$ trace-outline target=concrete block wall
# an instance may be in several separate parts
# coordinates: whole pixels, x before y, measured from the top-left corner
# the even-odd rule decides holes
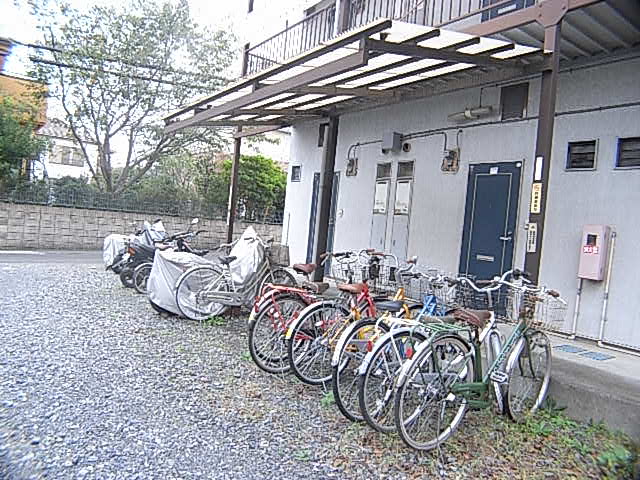
[[[0,249],[37,249],[90,250],[102,248],[104,237],[112,233],[131,234],[135,228],[130,224],[140,225],[146,220],[152,221],[156,218],[161,217],[166,229],[171,234],[186,230],[191,222],[192,217],[166,216],[121,212],[21,204],[0,202]],[[197,246],[201,248],[213,248],[226,241],[226,221],[201,218],[197,229],[207,231],[198,237]],[[276,242],[282,240],[282,226],[239,222],[235,222],[234,233],[236,239],[250,224],[264,240],[274,238]]]

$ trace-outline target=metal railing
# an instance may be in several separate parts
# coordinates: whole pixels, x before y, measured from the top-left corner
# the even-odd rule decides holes
[[[35,188],[27,190],[0,191],[0,202],[73,208],[147,214],[198,217],[219,220],[227,220],[227,205],[218,205],[196,199],[172,200],[163,200],[159,198],[152,198],[132,192],[117,194],[98,192],[66,191],[58,192],[44,188]],[[283,220],[283,212],[273,207],[265,207],[249,208],[239,205],[237,209],[236,221],[281,225]]]
[[[347,30],[355,29],[381,18],[385,18],[427,26],[440,27],[460,22],[460,26],[469,26],[533,5],[536,0],[351,0],[348,9]],[[307,51],[334,37],[336,17],[335,4],[311,15],[251,48],[247,50],[247,75],[252,75]]]
[[[250,75],[266,69],[276,64],[280,64],[286,60],[309,50],[334,37],[335,16],[336,12],[334,5],[317,12],[290,26],[280,32],[251,48],[247,52],[246,65],[246,74]]]

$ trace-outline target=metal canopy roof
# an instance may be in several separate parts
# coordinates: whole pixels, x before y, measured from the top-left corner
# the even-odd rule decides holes
[[[344,111],[365,101],[374,105],[382,100],[397,98],[417,84],[432,81],[442,81],[440,77],[470,69],[492,70],[523,66],[540,58],[541,49],[511,42],[402,22],[382,19],[343,34],[291,60],[239,81],[216,93],[167,116],[165,120],[167,133],[195,126],[228,126],[257,127],[262,130],[290,125],[306,119],[324,116],[332,112]]]

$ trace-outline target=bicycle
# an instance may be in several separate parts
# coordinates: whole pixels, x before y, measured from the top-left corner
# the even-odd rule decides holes
[[[374,376],[380,381],[377,387],[378,393],[383,395],[374,413],[372,403],[363,403],[369,407],[364,409],[360,393],[361,387],[361,369],[369,364],[370,360],[366,360],[376,349],[381,338],[387,339],[385,351],[390,344],[394,347],[397,358],[401,358],[399,347],[410,353],[425,337],[421,332],[413,332],[427,316],[444,313],[444,297],[439,299],[422,284],[418,282],[421,288],[413,289],[416,280],[428,281],[430,286],[436,277],[415,271],[411,260],[408,267],[398,269],[397,283],[403,286],[398,290],[394,302],[385,307],[386,313],[377,319],[364,319],[349,326],[344,332],[334,352],[331,364],[333,369],[332,383],[335,402],[344,416],[353,421],[365,420],[375,429],[382,432],[387,431],[376,419],[382,416],[383,411],[378,407],[392,405],[393,380],[397,366],[392,369],[386,364],[387,370],[379,373],[377,369],[370,369],[365,388],[372,388]],[[422,303],[410,304],[412,298],[418,298],[422,295]],[[390,313],[405,313],[394,316]],[[408,330],[402,327],[412,327]],[[418,310],[417,316],[413,314]]]
[[[251,311],[248,322],[249,330],[248,338],[250,355],[258,367],[269,373],[279,374],[288,372],[290,368],[285,338],[287,328],[299,315],[304,308],[323,299],[323,294],[329,287],[328,283],[308,281],[308,277],[316,268],[316,264],[294,264],[292,268],[298,273],[304,275],[307,280],[299,287],[295,286],[266,284],[261,296],[257,298]],[[356,253],[351,252],[323,253],[322,267],[330,257],[339,262],[343,259],[347,260]]]
[[[353,409],[357,408],[362,417],[373,429],[382,433],[389,433],[395,430],[395,421],[393,415],[393,409],[395,394],[395,381],[405,361],[410,360],[419,345],[431,336],[422,329],[423,323],[440,321],[440,318],[451,311],[455,303],[455,286],[451,286],[443,275],[433,270],[429,273],[412,272],[407,288],[407,296],[415,298],[423,297],[422,308],[416,317],[411,319],[391,318],[390,331],[376,340],[372,347],[368,344],[366,354],[355,371],[352,387],[356,392]]]
[[[181,313],[188,318],[201,321],[207,318],[224,313],[229,306],[249,306],[258,292],[262,291],[264,284],[272,283],[296,285],[295,277],[283,267],[273,265],[269,255],[270,243],[265,243],[258,237],[243,239],[247,242],[258,242],[256,253],[259,259],[256,271],[248,273],[241,283],[236,280],[237,276],[232,269],[236,256],[224,256],[219,259],[219,265],[211,266],[197,266],[189,269],[180,276],[176,283],[176,302]]]
[[[459,309],[453,312],[453,319],[465,324],[444,323],[425,326],[432,336],[420,345],[410,361],[406,362],[398,376],[394,410],[396,429],[406,445],[419,450],[429,450],[435,448],[448,439],[462,422],[468,408],[488,408],[491,404],[489,397],[492,391],[498,403],[505,399],[506,410],[515,421],[520,421],[535,412],[545,398],[549,382],[551,363],[551,350],[549,340],[541,330],[562,319],[566,310],[566,304],[555,291],[533,286],[519,285],[506,280],[510,275],[514,282],[525,276],[524,272],[516,269],[497,277],[487,287],[479,288],[469,279],[457,279],[458,285],[470,286],[473,292],[486,295],[489,310],[473,310]],[[487,371],[483,374],[480,350],[491,332],[496,332],[497,314],[505,321],[516,325],[503,345],[498,334],[497,341],[487,342],[493,358]],[[529,379],[535,384],[524,391],[517,388],[516,378]],[[491,297],[494,293],[498,295],[497,311]],[[490,389],[490,383],[501,387]]]
[[[337,283],[338,290],[350,296],[348,308],[343,302],[325,301],[307,307],[290,326],[287,331],[289,361],[292,371],[301,381],[313,385],[325,385],[332,377],[331,356],[338,340],[347,327],[364,316],[375,318],[377,310],[385,305],[380,303],[388,298],[374,297],[372,289],[381,293],[395,287],[395,281],[389,281],[391,274],[399,267],[395,256],[369,250],[360,250],[355,272],[361,282],[352,284]],[[333,271],[332,276],[340,278],[340,272]]]

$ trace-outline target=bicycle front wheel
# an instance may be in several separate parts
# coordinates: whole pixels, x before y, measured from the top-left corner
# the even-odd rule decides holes
[[[394,412],[396,428],[403,441],[409,446],[418,450],[430,450],[447,440],[459,425],[467,412],[468,402],[461,394],[452,393],[454,384],[472,382],[474,370],[469,346],[463,339],[455,335],[434,339],[430,344],[424,344],[403,371],[398,379],[399,387],[395,399]]]
[[[517,422],[522,422],[539,408],[546,396],[550,380],[551,364],[551,346],[548,336],[540,331],[535,331],[526,334],[521,344],[516,347],[515,355],[511,357],[508,366],[507,400],[506,405],[510,417]]]
[[[415,328],[393,331],[383,337],[375,344],[359,378],[358,393],[359,408],[365,421],[375,430],[384,433],[390,433],[395,431],[394,407],[396,379],[401,370],[404,363],[410,360],[417,348],[427,337]]]
[[[300,297],[292,295],[277,296],[273,302],[261,309],[256,318],[250,325],[248,338],[250,355],[258,367],[267,372],[275,374],[288,372],[290,368],[285,338],[286,330],[290,324],[307,305]]]
[[[228,307],[224,304],[210,298],[210,294],[220,293],[229,291],[229,287],[225,276],[218,270],[212,267],[206,266],[200,266],[189,269],[181,275],[176,284],[176,302],[179,309],[183,316],[193,320],[202,321],[210,317],[223,314]]]
[[[332,375],[331,360],[333,347],[345,327],[351,322],[351,318],[342,305],[336,302],[324,302],[324,304],[313,309],[307,314],[298,318],[287,334],[288,341],[288,357],[292,372],[303,382],[312,385],[321,385],[331,380]]]
[[[153,264],[148,262],[140,265],[134,270],[133,277],[133,283],[136,290],[139,293],[145,294],[147,291],[147,282],[149,278],[153,265]]]
[[[359,368],[368,351],[377,340],[389,330],[388,326],[382,322],[378,323],[377,319],[364,319],[350,325],[343,333],[337,344],[340,351],[336,350],[332,364],[332,386],[335,402],[342,414],[351,421],[363,421],[358,402],[357,385]]]

